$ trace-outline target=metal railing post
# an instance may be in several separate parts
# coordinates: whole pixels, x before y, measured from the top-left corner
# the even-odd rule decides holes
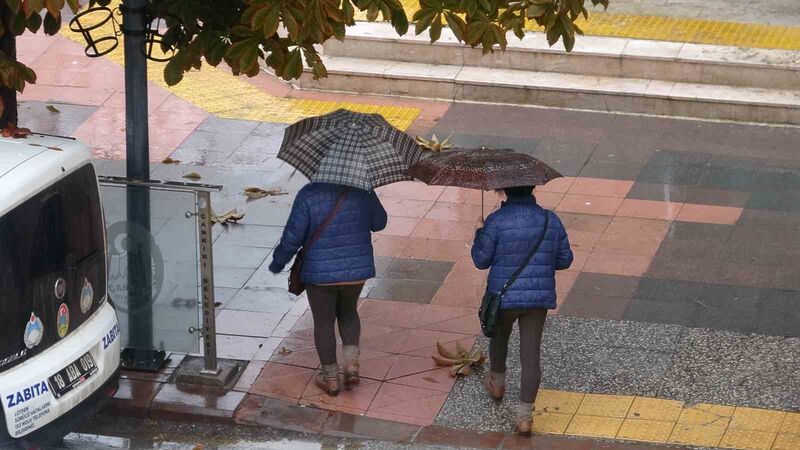
[[[202,330],[203,344],[204,366],[201,373],[216,375],[220,372],[217,363],[215,317],[214,277],[213,262],[212,212],[210,202],[210,193],[206,191],[197,191],[200,263],[202,302]]]

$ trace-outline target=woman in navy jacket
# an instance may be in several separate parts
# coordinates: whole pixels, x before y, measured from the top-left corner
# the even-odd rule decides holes
[[[500,208],[486,219],[484,227],[476,231],[472,252],[473,262],[478,269],[490,269],[487,289],[491,292],[499,292],[525,258],[542,233],[546,233],[539,249],[501,300],[496,336],[490,340],[490,369],[483,382],[493,400],[500,401],[505,394],[505,378],[508,341],[515,321],[519,320],[520,338],[520,354],[522,366],[521,392],[517,410],[516,428],[518,433],[525,435],[531,434],[533,405],[541,381],[540,348],[547,310],[556,308],[555,271],[569,268],[573,260],[573,256],[565,228],[556,214],[539,206],[533,194],[533,186],[504,189],[507,199]],[[549,214],[549,225],[544,231],[545,214]]]
[[[269,270],[276,274],[281,271],[314,234],[335,206],[341,195],[345,196],[341,207],[319,238],[304,255],[301,278],[307,286],[307,294],[314,321],[314,341],[323,370],[315,379],[317,385],[330,395],[337,395],[340,387],[336,354],[336,342],[334,326],[337,321],[343,344],[344,378],[345,387],[358,383],[360,323],[357,311],[357,301],[366,280],[375,276],[374,258],[371,234],[385,228],[388,215],[374,192],[325,183],[311,183],[302,188],[296,198],[281,240],[274,251]]]

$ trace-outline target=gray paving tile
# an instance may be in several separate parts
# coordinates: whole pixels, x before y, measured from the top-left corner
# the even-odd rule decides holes
[[[261,125],[261,122],[255,121],[219,118],[212,115],[207,118],[198,126],[197,131],[234,133],[248,134],[252,132]]]
[[[278,135],[264,136],[252,134],[246,138],[242,144],[235,150],[234,154],[238,154],[242,153],[265,156],[268,155],[277,155],[279,151],[283,139],[282,135]]]
[[[796,212],[800,212],[800,192],[754,192],[746,205],[747,208],[756,209],[779,211]]]
[[[587,294],[575,292],[570,292],[566,299],[563,301],[559,310],[561,314],[589,318],[597,318],[618,320],[622,318],[631,300],[630,296],[625,297],[621,296],[609,296],[594,294]]]
[[[96,111],[98,107],[38,101],[24,101],[19,103],[18,112],[18,122],[34,132],[62,136],[72,136],[79,127]],[[47,110],[48,106],[56,108],[58,112]]]
[[[588,161],[581,171],[579,176],[584,177],[609,179],[628,180],[636,180],[638,175],[641,170],[642,166],[638,164],[597,161]]]
[[[632,277],[602,274],[596,273],[581,273],[578,277],[570,292],[575,293],[591,295],[612,296],[630,297],[637,289],[640,279],[637,277]]]
[[[215,246],[226,246],[235,245],[268,248],[273,248],[279,241],[283,232],[283,228],[278,226],[269,226],[246,224],[231,224],[223,227],[223,231],[215,242]]]
[[[784,260],[784,256],[786,252],[786,244],[781,242],[773,242],[743,241],[736,240],[728,242],[724,245],[719,256],[722,261],[735,262],[760,265],[780,265]]]
[[[228,131],[195,131],[189,135],[179,147],[179,150],[205,150],[212,149],[220,153],[225,153],[230,154],[240,146],[246,139],[249,133],[239,133]]]
[[[721,190],[697,188],[693,187],[687,191],[686,203],[720,206],[737,207],[743,207],[747,205],[751,197],[751,193],[729,190]]]
[[[407,280],[426,281],[442,283],[449,273],[453,265],[453,262],[436,261],[412,259],[396,258],[391,262],[383,277],[399,280]]]
[[[606,138],[597,145],[591,155],[590,160],[600,162],[622,162],[642,164],[646,163],[655,152],[655,138],[651,137],[619,135],[616,135],[611,139]]]
[[[95,158],[92,161],[95,167],[96,173],[99,176],[109,176],[126,177],[126,161],[122,160],[116,160]]]
[[[665,239],[660,246],[656,254],[655,258],[659,259],[674,260],[680,261],[691,259],[709,261],[715,261],[719,259],[722,252],[723,244],[719,242],[704,240]]]
[[[285,206],[271,201],[265,198],[257,201],[247,202],[244,207],[240,208],[245,214],[247,224],[277,226],[282,227],[286,225],[291,212],[291,206]]]
[[[544,341],[549,342],[579,343],[586,342],[600,346],[648,350],[668,353],[674,351],[681,337],[683,330],[681,326],[629,321],[622,321],[582,318],[558,315],[548,317]]]
[[[263,290],[267,288],[287,288],[288,284],[288,280],[289,270],[291,266],[288,264],[284,271],[275,275],[267,269],[272,259],[270,255],[263,263],[253,274],[244,286],[244,289],[253,290]]]
[[[394,258],[390,257],[380,256],[375,256],[376,278],[381,278],[385,276],[387,270],[393,262]]]
[[[428,304],[433,298],[441,285],[439,282],[415,280],[400,280],[387,278],[378,279],[375,285],[369,292],[369,298],[376,299],[400,301]]]
[[[507,148],[516,150],[520,152],[533,155],[536,151],[537,147],[539,144],[539,139],[535,138],[531,138],[507,136],[486,135],[479,145],[491,148]]]
[[[658,148],[652,156],[649,162],[650,165],[659,165],[670,166],[680,164],[684,164],[702,166],[709,162],[713,155],[709,153],[705,153],[696,151],[678,151],[661,148]]]
[[[654,164],[650,163],[644,166],[636,178],[637,182],[674,185],[696,185],[705,171],[705,167],[695,164],[677,162],[670,165],[662,164]]]
[[[729,225],[710,224],[676,221],[671,223],[670,227],[666,235],[667,239],[704,240],[723,242],[727,241],[734,227]]]
[[[249,268],[244,268],[224,267],[215,265],[214,270],[214,285],[218,287],[227,288],[242,288],[255,271],[255,269]]]
[[[245,289],[240,290],[225,307],[225,309],[260,312],[275,313],[288,313],[297,302],[297,297],[289,293],[285,287],[283,288],[266,288],[257,290]]]
[[[750,344],[751,352],[746,359],[740,360],[732,379],[730,397],[745,402],[751,406],[763,408],[797,410],[800,406],[800,338],[785,338],[764,336],[754,337]]]
[[[626,198],[645,200],[673,202],[685,202],[691,189],[687,186],[680,186],[671,184],[655,183],[637,181],[628,193]]]
[[[283,136],[285,130],[288,126],[288,124],[278,123],[264,122],[260,122],[254,130],[250,133],[254,135],[265,136]]]
[[[255,269],[262,265],[270,252],[269,248],[235,245],[226,245],[223,240],[223,243],[214,245],[214,264],[218,266],[240,268],[248,268]]]

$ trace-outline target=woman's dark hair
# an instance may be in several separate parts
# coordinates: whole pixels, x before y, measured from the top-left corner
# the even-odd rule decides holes
[[[507,198],[518,197],[528,197],[532,195],[534,188],[533,186],[520,186],[516,187],[513,187],[502,189],[495,190],[499,193],[505,193]]]

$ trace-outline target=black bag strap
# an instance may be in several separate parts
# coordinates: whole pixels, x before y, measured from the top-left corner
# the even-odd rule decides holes
[[[543,231],[536,242],[532,247],[522,263],[515,271],[498,294],[499,297],[503,297],[507,291],[516,280],[535,255],[540,247],[546,235],[549,224],[549,211],[545,210],[545,218]]]
[[[340,209],[350,191],[350,187],[345,187],[339,196],[334,207],[326,217],[322,224],[317,228],[312,236],[304,245],[302,249],[303,253],[307,252],[311,247],[321,236],[324,231],[333,220],[335,216]]]

